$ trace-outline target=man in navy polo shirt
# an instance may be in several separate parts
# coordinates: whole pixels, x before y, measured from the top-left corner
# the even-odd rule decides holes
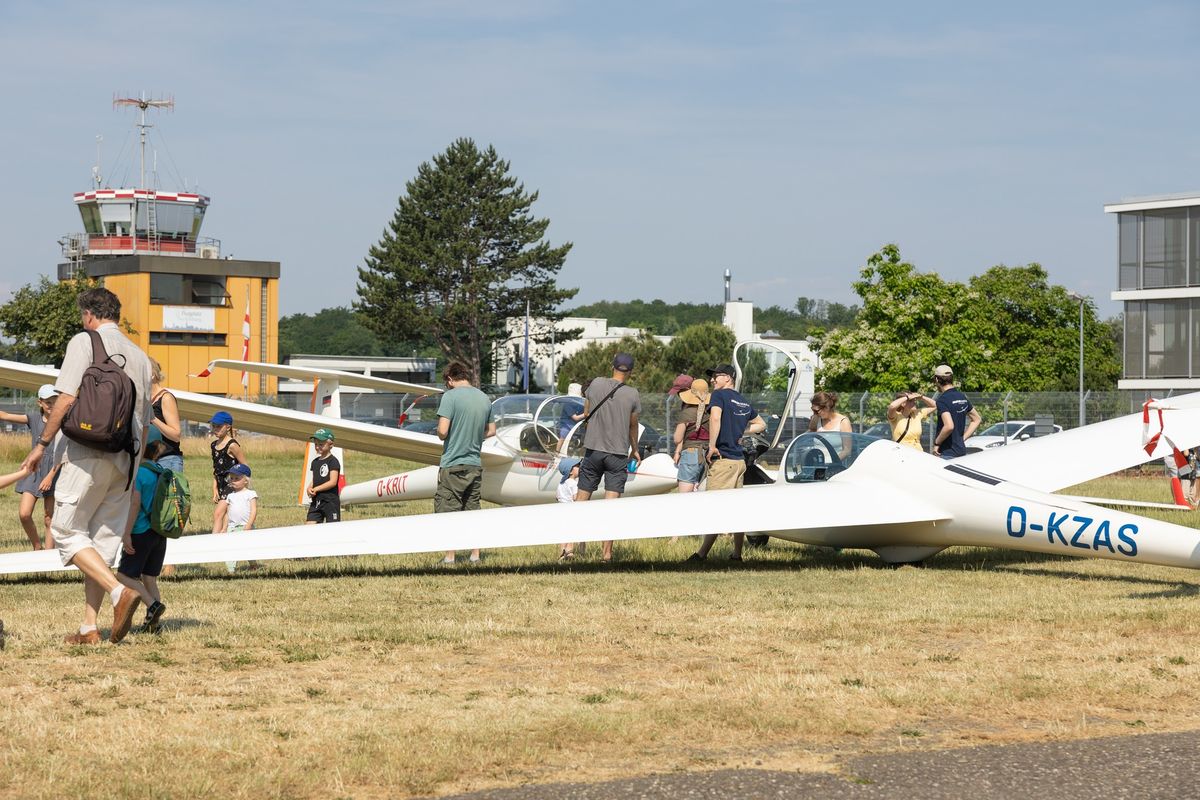
[[[710,411],[707,491],[741,488],[747,464],[741,442],[742,436],[764,432],[766,424],[749,403],[734,387],[736,371],[732,365],[724,364],[706,371],[714,389],[709,402]],[[718,534],[707,534],[698,551],[688,558],[689,562],[705,560]],[[741,561],[744,533],[735,533],[731,561]]]

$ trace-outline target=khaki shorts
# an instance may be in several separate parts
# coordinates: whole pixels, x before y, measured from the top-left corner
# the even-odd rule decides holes
[[[743,459],[719,458],[712,461],[708,471],[707,490],[715,490],[742,488],[746,465]]]
[[[482,467],[470,465],[458,465],[439,469],[437,488],[434,499],[434,512],[439,513],[476,510],[480,509],[480,489],[482,477]]]
[[[116,453],[64,462],[59,473],[54,495],[55,501],[51,530],[62,564],[68,565],[77,553],[86,548],[94,548],[107,563],[115,569],[120,559],[122,538],[131,510],[132,482],[127,489],[129,454]]]

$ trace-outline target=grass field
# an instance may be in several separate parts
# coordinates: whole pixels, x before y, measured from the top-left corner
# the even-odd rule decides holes
[[[486,552],[482,566],[437,567],[435,555],[273,563],[260,573],[225,574],[223,568],[185,568],[164,583],[167,630],[160,636],[134,634],[121,646],[66,648],[60,638],[78,624],[81,596],[77,575],[0,580],[0,613],[9,634],[0,658],[0,795],[39,797],[384,797],[446,793],[488,787],[755,764],[797,770],[831,769],[838,754],[1196,728],[1200,703],[1200,584],[1194,571],[961,548],[943,553],[923,568],[887,569],[870,553],[774,544],[734,570],[718,558],[699,571],[680,564],[695,542],[617,544],[618,564],[606,569],[588,560],[562,569],[548,548]],[[299,522],[303,512],[293,504],[300,468],[300,445],[249,438],[264,527]],[[1082,494],[1166,500],[1162,478],[1112,478],[1077,487]],[[22,548],[14,496],[0,496],[0,550]],[[395,462],[354,454],[348,466],[352,481],[395,470]],[[187,469],[195,487],[205,487],[207,452],[192,447]],[[5,463],[17,463],[28,439],[0,443]],[[372,515],[429,511],[428,502],[371,509]],[[196,520],[210,519],[211,506],[197,490]],[[1172,522],[1200,521],[1174,512]]]

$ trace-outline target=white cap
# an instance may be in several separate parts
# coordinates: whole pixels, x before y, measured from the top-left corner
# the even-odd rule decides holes
[[[44,384],[39,388],[37,396],[41,401],[56,398],[58,393],[53,384]]]
[[[949,378],[954,376],[950,366],[944,364],[936,367],[934,371],[934,376],[940,378]]]

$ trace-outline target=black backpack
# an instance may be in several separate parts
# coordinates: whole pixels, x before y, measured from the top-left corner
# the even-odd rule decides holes
[[[91,339],[93,354],[92,364],[85,369],[75,400],[62,424],[62,431],[69,438],[88,447],[108,452],[129,452],[132,458],[137,453],[136,434],[133,429],[136,392],[134,382],[107,352],[99,334],[94,331],[87,331]]]

